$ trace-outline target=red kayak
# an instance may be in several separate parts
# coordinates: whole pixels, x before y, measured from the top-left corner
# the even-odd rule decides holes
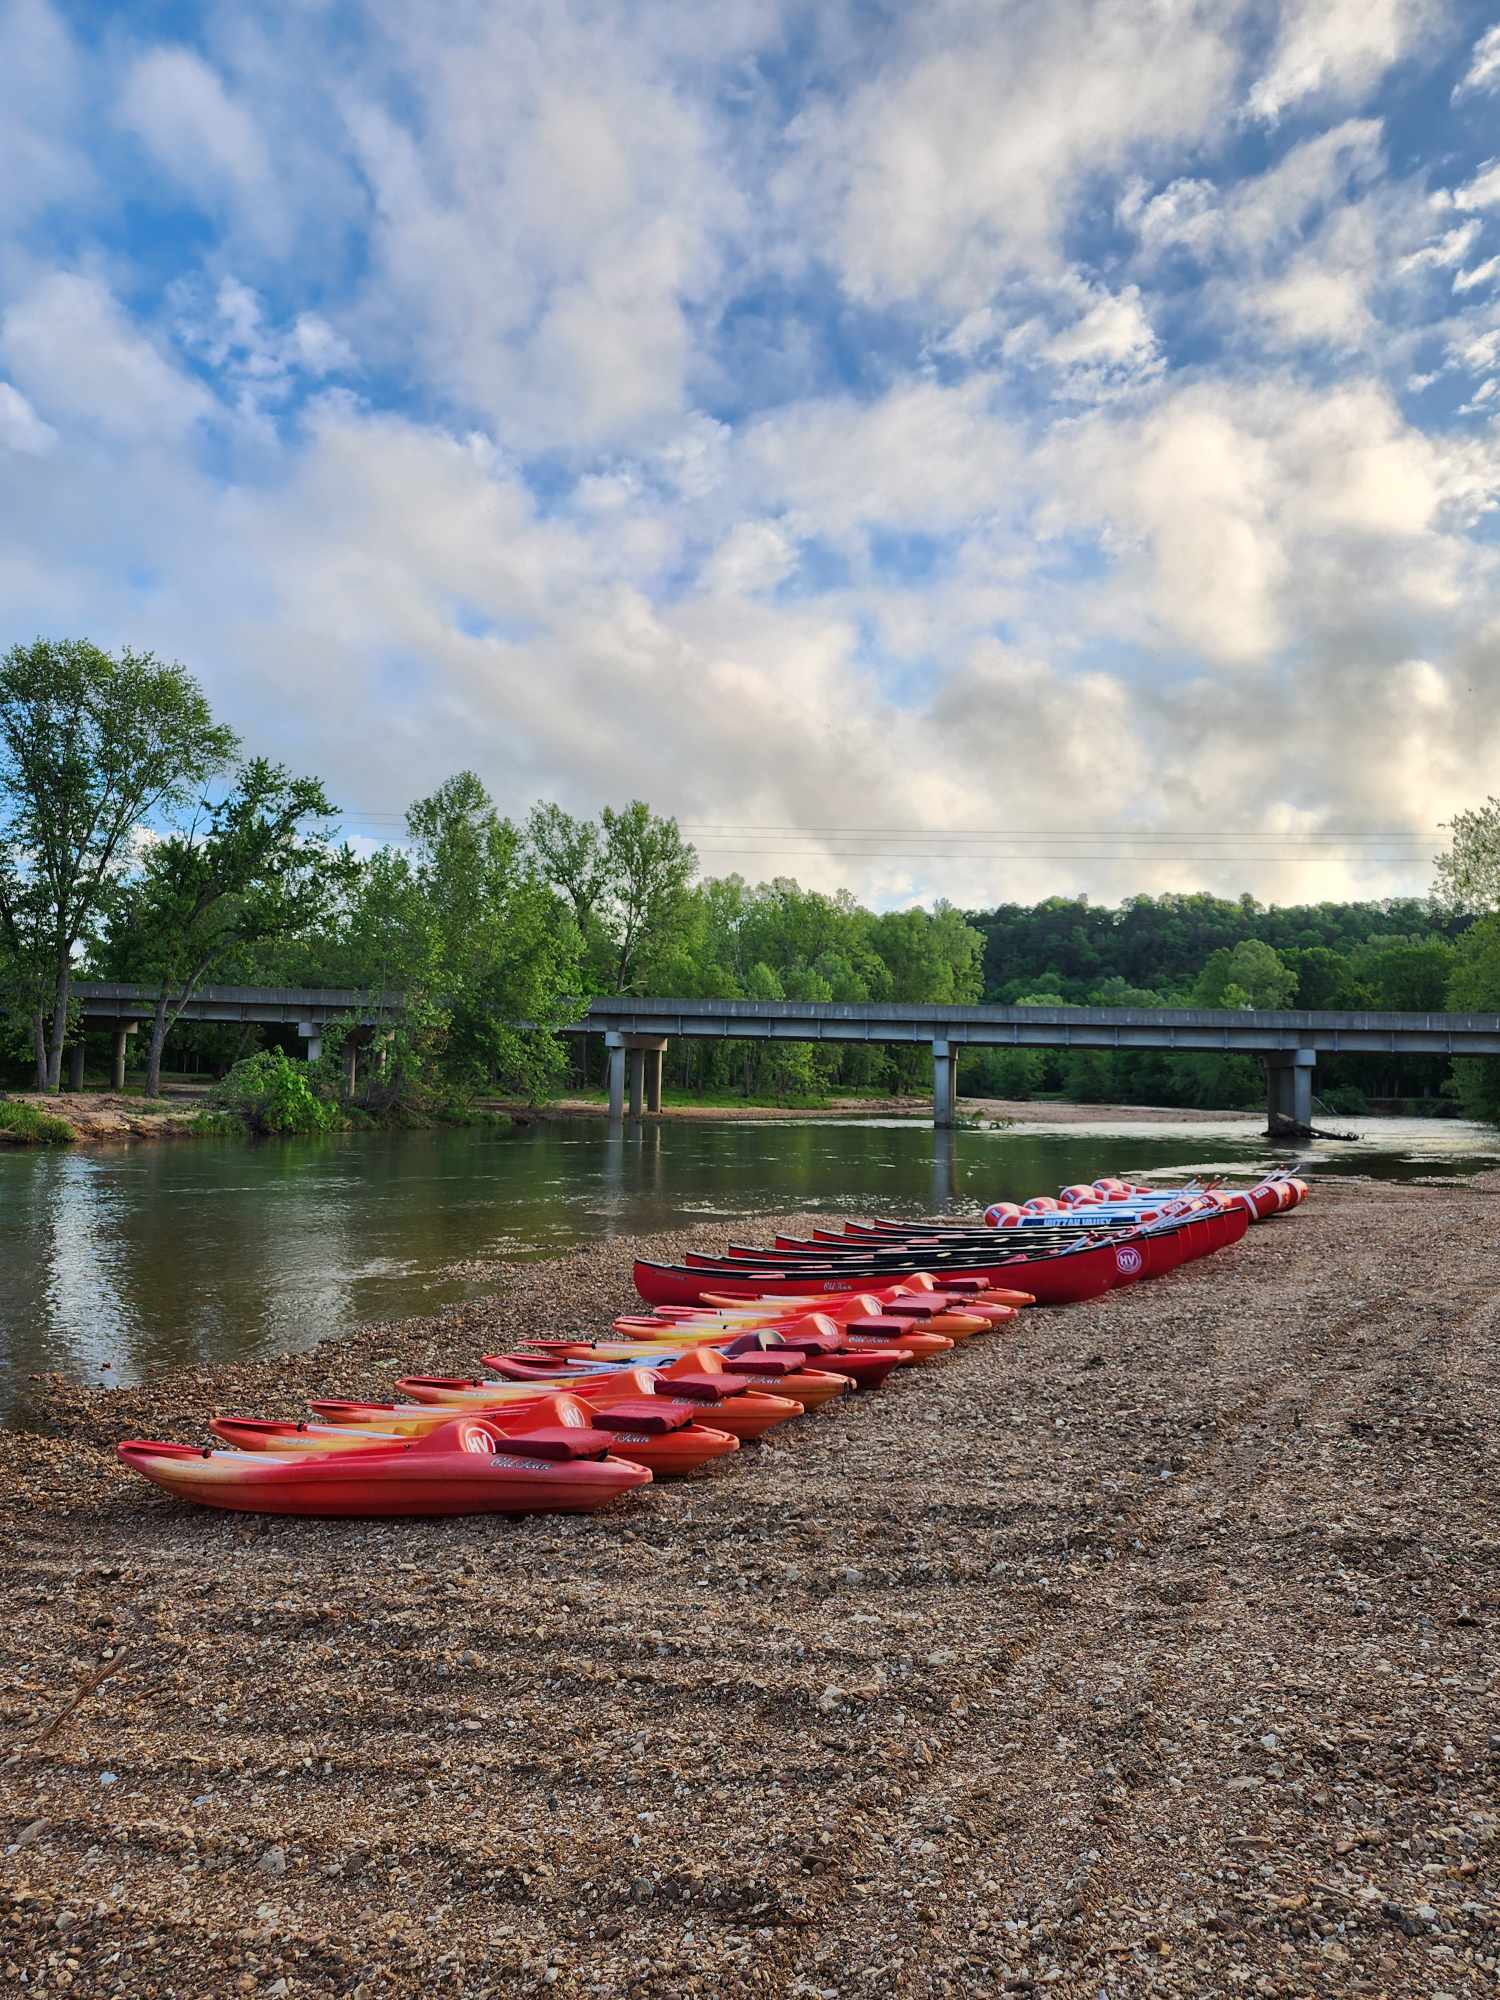
[[[652,1480],[650,1470],[610,1455],[607,1442],[588,1429],[527,1440],[509,1440],[494,1425],[473,1417],[458,1417],[421,1439],[385,1442],[349,1452],[308,1455],[191,1446],[155,1441],[127,1441],[116,1447],[120,1460],[137,1474],[178,1496],[213,1508],[269,1514],[356,1518],[420,1517],[593,1511]]]

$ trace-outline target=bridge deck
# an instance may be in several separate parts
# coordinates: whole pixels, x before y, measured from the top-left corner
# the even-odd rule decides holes
[[[972,1006],[898,1002],[840,1003],[615,996],[598,998],[561,1033],[602,1032],[609,1047],[610,1117],[624,1115],[628,1070],[630,1115],[660,1106],[661,1053],[668,1038],[926,1044],[933,1052],[935,1120],[942,1125],[954,1121],[958,1051],[964,1047],[1074,1048],[1238,1052],[1260,1056],[1266,1063],[1270,1126],[1306,1126],[1310,1120],[1312,1070],[1318,1054],[1362,1052],[1475,1056],[1500,1055],[1500,1014]],[[403,995],[353,990],[216,986],[203,988],[182,1011],[188,1021],[296,1024],[313,1056],[321,1049],[321,1030],[331,1021],[350,1018],[366,1026],[400,1013]],[[85,1021],[112,1022],[117,1029],[117,1072],[130,1023],[150,1018],[156,1004],[150,989],[112,982],[84,982],[75,989]]]

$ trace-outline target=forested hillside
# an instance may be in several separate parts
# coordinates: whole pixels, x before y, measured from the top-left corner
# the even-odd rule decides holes
[[[1457,981],[1468,991],[1488,989],[1473,973],[1489,925],[1420,898],[1265,907],[1246,895],[1234,902],[1200,893],[1134,898],[1115,908],[1066,897],[969,913],[969,921],[984,939],[984,993],[991,1002],[1152,1006],[1371,1008],[1422,1011],[1495,1002],[1452,998]],[[1077,1100],[1209,1106],[1258,1103],[1264,1091],[1259,1065],[1248,1059],[1146,1053],[1004,1054],[966,1059],[963,1088],[1011,1096],[1056,1089]],[[1331,1058],[1318,1066],[1319,1095],[1330,1108],[1356,1112],[1370,1100],[1411,1099],[1413,1109],[1441,1109],[1462,1093],[1471,1109],[1485,1114],[1490,1095],[1488,1064],[1460,1064],[1453,1079],[1443,1058]]]

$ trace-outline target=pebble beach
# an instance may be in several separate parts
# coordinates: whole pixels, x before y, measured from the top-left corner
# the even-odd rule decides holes
[[[543,1332],[596,1331],[633,1303],[630,1259],[721,1242],[724,1226],[635,1242],[618,1239],[508,1273],[492,1298],[269,1362],[189,1372],[129,1391],[32,1382],[23,1427],[0,1434],[0,1919],[0,1991],[33,1994],[342,1996],[947,1995],[1493,1995],[1500,1959],[1500,1176],[1440,1187],[1320,1181],[1310,1202],[1213,1259],[1085,1306],[1042,1312],[783,1429],[694,1480],[661,1483],[600,1517],[395,1523],[265,1520],[193,1510],[143,1486],[112,1458],[123,1435],[199,1441],[211,1410],[291,1416],[310,1394],[382,1395],[399,1372],[472,1370],[480,1353]]]

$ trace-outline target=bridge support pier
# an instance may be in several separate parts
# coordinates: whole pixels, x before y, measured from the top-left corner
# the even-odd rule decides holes
[[[934,1126],[938,1129],[950,1128],[955,1124],[956,1110],[956,1082],[957,1056],[948,1037],[935,1037],[932,1042],[934,1081]]]
[[[666,1038],[607,1030],[605,1036],[609,1098],[609,1117],[612,1124],[621,1124],[627,1112],[626,1098],[628,1081],[628,1117],[638,1122],[644,1112],[659,1113],[661,1109],[662,1072]]]
[[[611,1126],[619,1126],[623,1123],[624,1107],[626,1053],[623,1033],[610,1029],[604,1035],[608,1094],[608,1118]]]
[[[304,1021],[298,1023],[297,1032],[306,1044],[305,1057],[309,1064],[319,1061],[321,1057],[323,1037],[321,1023]]]
[[[69,1051],[68,1089],[74,1093],[82,1091],[84,1085],[85,1043],[80,1039],[72,1044]]]
[[[1312,1086],[1316,1057],[1310,1048],[1267,1053],[1264,1059],[1267,1079],[1267,1136],[1306,1132],[1311,1128],[1312,1108]]]
[[[138,1022],[122,1023],[115,1024],[114,1032],[112,1078],[112,1088],[117,1094],[124,1090],[128,1038],[138,1032]]]
[[[646,1055],[644,1050],[632,1043],[627,1048],[629,1095],[628,1115],[632,1121],[639,1121],[643,1110]]]
[[[604,1034],[608,1087],[609,1119],[611,1125],[621,1125],[627,1113],[627,1077],[628,1081],[628,1117],[638,1122],[644,1112],[658,1114],[661,1108],[663,1059],[667,1038],[608,1030]]]

